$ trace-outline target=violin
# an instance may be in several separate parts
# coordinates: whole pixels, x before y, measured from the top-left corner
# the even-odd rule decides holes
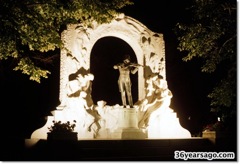
[[[144,66],[137,63],[130,63],[129,66],[138,67],[144,67]]]

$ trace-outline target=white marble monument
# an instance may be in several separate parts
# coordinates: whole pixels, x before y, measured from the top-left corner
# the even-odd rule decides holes
[[[53,120],[60,120],[63,122],[77,120],[77,125],[74,131],[78,132],[78,139],[144,139],[153,138],[157,139],[166,138],[190,138],[191,134],[181,126],[177,117],[170,105],[172,94],[167,85],[165,65],[165,48],[163,35],[158,33],[154,33],[145,26],[133,18],[121,14],[109,24],[100,24],[93,22],[91,27],[85,27],[81,24],[72,24],[68,25],[66,30],[62,34],[62,39],[65,47],[61,49],[60,88],[59,97],[60,103],[53,112],[53,116],[48,116],[48,120],[44,126],[34,131],[31,136],[31,139],[46,139],[48,130],[51,125]],[[134,108],[124,107],[118,104],[111,106],[104,100],[99,101],[95,105],[92,99],[91,94],[92,89],[91,85],[95,75],[90,72],[90,66],[91,50],[96,42],[100,39],[107,36],[115,37],[123,40],[132,47],[137,59],[138,64],[143,65],[138,70],[138,101],[134,103]]]

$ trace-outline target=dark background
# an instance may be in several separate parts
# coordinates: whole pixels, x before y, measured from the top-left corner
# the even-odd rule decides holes
[[[136,5],[125,7],[122,11],[127,15],[137,20],[154,32],[161,33],[164,35],[166,60],[166,76],[169,88],[173,94],[171,107],[176,112],[182,126],[188,129],[193,135],[197,135],[202,130],[202,126],[211,120],[212,117],[209,112],[210,109],[209,104],[210,102],[207,96],[215,82],[209,74],[201,73],[200,69],[201,63],[196,60],[187,63],[182,61],[183,54],[177,50],[177,38],[174,33],[173,30],[177,22],[190,21],[190,14],[184,9],[190,5],[190,0],[163,0],[159,1],[153,0],[134,0]],[[27,76],[15,71],[4,72],[1,76],[2,97],[1,100],[2,124],[9,137],[16,138],[30,138],[32,132],[41,127],[46,123],[46,117],[52,114],[49,112],[55,110],[59,103],[59,80],[60,68],[58,59],[52,65],[48,66],[51,72],[48,79],[43,79],[40,84],[29,80]],[[112,54],[116,52],[120,54],[129,53],[133,53],[131,47],[121,40],[116,38],[108,37],[99,40],[94,46],[91,53],[91,62],[96,65],[103,63],[103,67],[91,68],[91,72],[96,72],[95,79],[93,86],[93,95],[94,101],[102,99],[108,99],[113,91],[117,93],[109,103],[121,103],[121,98],[117,86],[117,81],[111,84],[115,84],[115,88],[109,87],[109,81],[115,81],[118,77],[118,70],[113,70],[112,67],[119,59],[112,58]],[[136,101],[136,86],[133,86],[134,101]],[[109,47],[114,47],[116,51],[113,53]],[[98,77],[104,77],[104,82]],[[133,83],[138,80],[133,77]],[[96,86],[99,82],[100,88]],[[135,60],[133,54],[132,58]],[[109,73],[113,71],[115,73]]]

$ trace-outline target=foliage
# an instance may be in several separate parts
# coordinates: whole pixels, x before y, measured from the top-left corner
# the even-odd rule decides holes
[[[179,42],[178,49],[187,54],[182,59],[187,62],[195,58],[203,63],[201,70],[203,72],[212,73],[214,79],[218,78],[218,82],[211,92],[208,96],[211,100],[212,111],[216,112],[222,116],[222,120],[226,123],[231,119],[235,118],[236,114],[236,72],[237,68],[236,64],[237,54],[237,48],[236,43],[237,38],[236,29],[237,29],[236,22],[236,1],[232,0],[193,0],[193,4],[188,9],[192,16],[191,22],[177,23],[175,31]]]
[[[6,60],[11,60],[11,64],[14,70],[22,71],[22,73],[30,76],[30,80],[36,81],[40,83],[41,78],[47,78],[50,71],[44,68],[46,64],[51,63],[59,55],[55,51],[60,48],[62,44],[60,36],[62,31],[64,30],[67,24],[74,23],[82,23],[87,26],[94,20],[100,23],[106,23],[112,20],[117,14],[119,9],[123,8],[124,6],[134,4],[128,0],[110,0],[112,1],[104,0],[30,0],[32,1],[24,0],[0,0],[1,5],[0,12],[0,22],[1,26],[0,31],[0,62],[4,62]],[[51,53],[46,53],[46,52],[54,51]]]
[[[53,125],[50,127],[48,127],[49,131],[52,132],[73,132],[75,127],[76,127],[76,121],[74,120],[72,124],[68,121],[65,123],[60,122],[62,121],[53,121]]]

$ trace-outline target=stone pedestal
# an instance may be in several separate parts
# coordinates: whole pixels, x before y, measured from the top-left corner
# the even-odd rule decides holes
[[[204,138],[208,138],[211,142],[215,144],[216,138],[216,131],[205,131],[203,132],[202,133],[202,137]]]
[[[116,129],[112,135],[112,138],[117,139],[142,139],[147,138],[146,134],[141,130],[138,127],[138,113],[136,109],[132,108],[126,108],[119,110],[119,114],[118,123],[119,121],[118,125],[119,125],[118,129]]]
[[[208,138],[212,143],[217,144],[219,142],[230,141],[235,137],[232,136],[236,136],[236,135],[229,132],[221,131],[203,131],[202,134],[202,138]]]
[[[142,130],[135,128],[119,128],[116,130],[115,131],[112,136],[113,139],[143,139],[147,138],[147,136]]]
[[[132,108],[122,108],[124,109],[120,109],[119,112],[118,117],[119,115],[118,122],[119,128],[138,128],[138,111],[136,109]]]

